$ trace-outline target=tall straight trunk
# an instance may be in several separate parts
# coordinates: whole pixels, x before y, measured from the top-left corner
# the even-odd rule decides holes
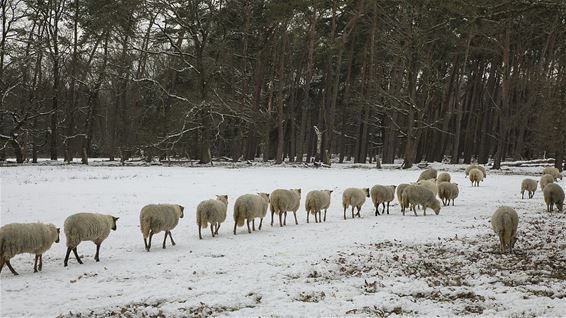
[[[500,169],[501,163],[504,157],[505,148],[507,144],[507,114],[509,110],[509,87],[510,73],[511,69],[509,64],[510,62],[510,23],[508,22],[506,27],[504,44],[503,49],[503,72],[501,88],[502,88],[501,102],[502,102],[499,112],[499,132],[497,149],[494,158],[494,163],[492,169]]]
[[[59,21],[60,17],[59,2],[55,0],[52,1],[53,8],[51,8],[53,16],[53,26],[49,28],[51,41],[49,41],[51,45],[52,65],[53,82],[52,89],[52,101],[50,123],[49,148],[51,160],[57,160],[58,158],[57,146],[58,140],[58,120],[59,100],[60,78],[59,61],[60,63],[59,46],[58,38],[59,34]]]
[[[341,130],[339,144],[338,148],[340,153],[339,158],[339,162],[343,163],[345,155],[346,147],[346,130],[347,126],[346,111],[348,107],[350,100],[351,88],[353,84],[352,75],[352,70],[354,51],[355,41],[351,41],[350,48],[348,54],[348,64],[346,77],[345,82],[345,88],[342,100],[341,116]]]
[[[261,104],[261,94],[263,86],[264,74],[263,70],[264,66],[262,57],[263,51],[260,51],[256,59],[255,71],[254,86],[253,114],[257,114],[259,112]],[[255,123],[248,128],[248,135],[246,157],[247,160],[254,160],[256,156],[257,152],[257,142],[258,136],[257,131],[258,125],[257,127],[258,122],[253,122]]]
[[[460,152],[459,150],[460,146],[461,128],[463,111],[463,107],[459,97],[456,95],[455,102],[455,110],[456,114],[454,134],[454,138],[452,152],[451,163],[456,165],[459,161]],[[463,85],[461,81],[463,81],[465,76],[467,76],[466,72],[466,68],[468,61],[468,57],[470,45],[472,38],[472,34],[470,33],[467,43],[465,54],[463,62],[462,71],[461,75],[456,82],[456,89],[458,92]]]
[[[283,26],[284,29],[281,42],[281,51],[279,65],[279,86],[278,93],[277,110],[278,132],[278,140],[276,158],[276,164],[281,164],[284,159],[284,152],[283,154],[285,139],[285,129],[284,125],[285,121],[284,104],[285,68],[285,62],[286,40],[287,36],[286,25]]]
[[[416,113],[415,115],[416,101],[416,92],[417,70],[416,52],[413,51],[412,53],[409,71],[408,76],[408,88],[410,103],[408,107],[407,125],[406,138],[404,158],[403,167],[404,169],[411,168],[414,162],[415,158],[415,148],[416,136],[414,124]]]
[[[78,52],[78,40],[79,36],[78,32],[79,8],[79,0],[75,0],[74,3],[73,30],[73,48],[71,64],[71,76],[70,81],[71,101],[67,104],[65,117],[66,125],[64,149],[64,162],[72,162],[73,158],[72,144],[74,131],[74,114],[77,102],[77,95],[76,80],[77,74]]]

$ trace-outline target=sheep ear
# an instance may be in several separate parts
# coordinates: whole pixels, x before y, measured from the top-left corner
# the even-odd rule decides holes
[[[228,199],[228,195],[224,195],[224,197],[227,201]]]
[[[57,233],[60,233],[60,228],[57,228]]]
[[[329,193],[331,193],[335,190],[329,190]]]
[[[184,210],[184,206],[179,205],[180,208],[183,213]]]
[[[116,217],[112,216],[113,220],[116,221],[120,218],[118,217]]]

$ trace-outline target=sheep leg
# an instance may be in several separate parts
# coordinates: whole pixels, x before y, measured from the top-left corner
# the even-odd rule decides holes
[[[34,265],[33,269],[34,267],[34,273],[38,271],[37,268],[37,266],[39,255],[35,255]]]
[[[65,267],[68,266],[68,260],[72,249],[70,247],[68,248],[67,249],[66,256],[64,260],[64,265]]]
[[[319,223],[318,222],[317,212],[315,211],[314,215],[315,221],[315,223]],[[309,214],[311,213],[307,213],[307,223],[310,223],[308,222]]]
[[[199,224],[198,229],[199,239],[202,240],[201,227]],[[146,250],[147,248],[147,243],[146,245]]]
[[[252,221],[252,231],[253,231],[257,230],[255,228],[255,217]]]
[[[273,210],[271,213],[271,226],[273,226],[274,212]]]
[[[42,254],[40,254],[39,257],[39,261],[38,270],[41,271],[42,271],[42,266],[43,262],[42,261]]]
[[[385,200],[382,204],[382,214],[385,214]]]
[[[78,254],[77,247],[75,247],[74,249],[73,247],[73,252],[79,264],[83,264],[83,263],[80,258]]]
[[[236,235],[237,221],[235,221],[234,227],[233,234]]]
[[[326,219],[327,209],[325,209],[324,218],[324,222],[326,222]]]
[[[19,275],[14,269],[11,265],[9,260],[6,260],[5,262],[8,267],[13,274],[15,275]]]
[[[346,207],[344,207],[344,214],[343,215],[345,221],[346,219]]]
[[[279,221],[280,227],[284,226],[282,224],[282,214],[283,214],[280,210],[279,217]]]
[[[356,207],[352,206],[352,212],[351,210],[352,214],[352,218],[355,218],[354,209]]]
[[[409,208],[412,209],[416,217],[417,215],[418,217],[416,210],[416,205],[413,205]]]
[[[294,213],[294,217],[295,219],[296,225],[298,225],[297,214],[296,216],[296,211],[292,212]]]
[[[220,223],[217,223],[216,230],[215,231],[215,235],[218,235],[218,231],[220,227]]]
[[[173,239],[172,236],[171,231],[168,231],[169,237],[171,241],[172,246],[175,246],[176,244]]]
[[[522,199],[524,199],[524,191],[521,191]]]
[[[387,202],[387,213],[389,216],[389,208],[390,202]]]
[[[215,237],[214,226],[211,222],[210,227],[210,228],[212,235],[213,239]]]
[[[286,225],[287,213],[287,211],[284,212],[283,225],[287,226]]]
[[[454,199],[452,199],[452,206],[454,206]]]
[[[149,240],[147,247],[147,248],[148,253],[151,247],[152,238],[154,234],[153,231],[150,231]]]
[[[101,243],[97,243],[96,245],[96,249],[95,260],[97,262],[99,262],[99,255],[100,247]]]
[[[162,248],[165,249],[166,249],[166,241],[168,234],[167,235],[168,231],[165,231],[164,239],[163,241]]]
[[[251,235],[250,222],[248,219],[246,222],[247,223],[248,233],[250,233]]]
[[[307,211],[307,215],[306,222],[309,223],[309,219],[310,211]],[[316,221],[316,213],[315,215],[315,223]]]
[[[260,223],[258,229],[259,230],[261,230],[263,218],[260,219]]]
[[[375,216],[380,215],[379,210],[379,203],[375,205],[376,210],[375,211]]]
[[[361,206],[358,206],[357,209],[357,214],[356,214],[360,219],[361,217],[361,213],[360,215],[361,210]]]
[[[0,258],[0,273],[1,273],[4,266],[5,262],[3,258]]]

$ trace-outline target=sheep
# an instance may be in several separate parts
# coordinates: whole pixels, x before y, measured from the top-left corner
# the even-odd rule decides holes
[[[465,176],[467,177],[472,169],[478,169],[482,172],[484,180],[486,178],[487,178],[486,170],[483,166],[474,164],[473,164],[469,166],[465,169]]]
[[[540,185],[541,191],[543,191],[546,185],[552,183],[554,183],[554,178],[553,176],[549,174],[544,174],[546,175],[541,176],[540,181]]]
[[[0,274],[5,263],[13,275],[19,275],[14,269],[10,263],[10,259],[18,254],[27,253],[35,254],[34,268],[34,272],[42,271],[42,257],[43,253],[50,249],[53,243],[58,243],[60,230],[52,224],[32,223],[13,223],[5,225],[0,228]]]
[[[518,222],[518,217],[517,213],[513,208],[506,206],[500,206],[491,217],[491,225],[494,231],[498,235],[500,242],[500,251],[503,253],[507,251],[511,253],[516,241],[516,237]]]
[[[250,226],[250,220],[252,223],[254,232],[255,230],[255,218],[260,218],[258,230],[261,230],[263,219],[266,215],[270,200],[268,193],[259,193],[257,194],[246,194],[237,198],[234,207],[233,217],[235,222],[233,234],[236,235],[236,230],[237,226],[243,226],[245,221],[247,223],[248,233],[251,233]]]
[[[558,179],[562,180],[562,176],[559,169],[555,167],[545,167],[543,170],[543,175],[547,174],[552,175],[556,182]]]
[[[434,168],[430,168],[422,172],[421,173],[417,181],[417,182],[423,180],[436,179],[437,177],[437,170],[433,169]]]
[[[342,201],[344,210],[344,219],[346,219],[346,210],[348,206],[352,206],[352,218],[356,216],[361,217],[360,213],[362,205],[365,203],[366,197],[370,197],[370,188],[347,188],[343,193],[342,197]],[[357,212],[358,213],[354,214],[354,210],[355,206],[357,208]]]
[[[196,219],[199,235],[199,239],[202,239],[201,229],[207,227],[209,222],[210,225],[212,236],[218,235],[218,231],[221,223],[225,221],[226,217],[227,208],[228,202],[228,195],[217,195],[215,199],[206,200],[199,203],[197,207]]]
[[[301,189],[276,189],[271,193],[270,198],[271,224],[273,226],[274,219],[274,215],[276,212],[279,216],[279,223],[280,227],[286,225],[287,211],[293,211],[296,224],[298,226],[298,222],[296,213],[299,208],[300,204],[301,193]],[[283,217],[283,223],[281,222]]]
[[[172,237],[171,231],[177,226],[179,219],[184,217],[184,207],[177,204],[150,204],[143,207],[140,212],[140,227],[144,241],[146,251],[149,252],[151,247],[152,236],[164,230],[165,232],[162,248],[166,249],[166,240],[169,235],[172,246],[176,245]]]
[[[72,250],[75,257],[79,264],[83,264],[77,252],[77,246],[83,241],[91,241],[95,243],[96,247],[95,261],[99,263],[99,253],[101,244],[109,235],[111,230],[116,230],[116,222],[119,218],[114,216],[95,213],[79,213],[68,216],[64,223],[64,231],[66,238],[67,253],[64,262],[65,268],[68,264],[68,259]]]
[[[555,204],[560,213],[563,209],[565,195],[564,191],[559,185],[554,183],[550,183],[544,187],[543,193],[545,202],[547,206],[547,211],[552,213]]]
[[[440,211],[440,201],[436,199],[434,193],[430,190],[422,186],[416,185],[410,185],[405,188],[402,195],[403,203],[404,207],[410,207],[413,211],[416,217],[417,216],[416,209],[416,205],[419,204],[423,206],[424,210],[424,215],[426,215],[426,208],[432,208],[436,215],[438,215]],[[404,216],[404,210],[403,213]]]
[[[451,175],[449,173],[445,172],[441,173],[440,173],[437,178],[437,183],[444,182],[450,182],[451,180]]]
[[[452,204],[454,207],[454,199],[458,197],[459,193],[458,184],[456,183],[444,182],[440,182],[438,185],[438,195],[442,202],[444,206],[446,206],[450,204],[450,200],[452,200]]]
[[[438,194],[438,188],[437,183],[433,180],[422,180],[418,182],[417,181],[417,185],[422,186],[432,191],[435,196]]]
[[[397,199],[398,201],[402,212],[404,213],[405,209],[409,206],[404,206],[403,203],[402,196],[403,192],[408,185],[409,187],[409,184],[403,183],[404,184],[399,184],[397,187]]]
[[[484,175],[482,171],[480,169],[474,168],[469,171],[469,178],[473,186],[479,187],[479,183],[484,180]]]
[[[529,199],[533,197],[536,190],[538,186],[538,182],[539,181],[528,178],[526,178],[522,180],[521,187],[521,191],[522,199],[524,199],[524,192],[527,191],[528,193],[528,197]]]
[[[315,190],[309,192],[306,197],[305,204],[305,209],[307,213],[307,218],[306,220],[309,224],[309,216],[311,213],[314,214],[315,219],[315,223],[322,222],[322,218],[321,211],[323,208],[325,210],[324,219],[324,223],[326,220],[327,209],[329,208],[332,190]]]
[[[390,202],[394,199],[396,186],[394,185],[386,186],[380,185],[376,185],[371,188],[371,198],[373,203],[376,208],[375,215],[379,215],[379,204],[382,204],[383,208],[382,213],[385,213],[385,203],[387,203],[387,214],[389,214],[389,208]]]

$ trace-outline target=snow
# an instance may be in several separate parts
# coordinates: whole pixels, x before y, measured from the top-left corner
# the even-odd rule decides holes
[[[27,254],[16,256],[11,262],[21,276],[14,276],[5,268],[1,276],[0,315],[12,317],[77,316],[210,316],[324,316],[413,315],[562,316],[566,311],[566,252],[565,213],[546,213],[541,191],[537,190],[533,199],[520,199],[520,182],[527,175],[537,175],[543,168],[515,167],[496,174],[490,171],[486,180],[476,189],[464,177],[464,166],[433,164],[435,168],[451,171],[453,182],[460,184],[460,195],[455,206],[443,207],[438,217],[432,213],[402,216],[395,200],[388,215],[375,216],[369,198],[362,210],[362,218],[342,220],[341,192],[349,186],[370,187],[375,184],[397,184],[417,180],[420,169],[400,170],[388,165],[382,170],[370,169],[371,165],[334,165],[330,168],[313,168],[230,165],[211,167],[158,166],[52,165],[1,167],[1,199],[0,224],[42,221],[61,226],[68,215],[79,212],[100,212],[120,217],[116,229],[102,245],[99,264],[94,261],[95,245],[86,241],[77,248],[85,264],[79,265],[72,256],[66,269],[62,266],[65,253],[64,235],[44,256],[43,272],[33,273],[33,257]],[[271,192],[275,188],[299,188],[303,191],[298,227],[289,213],[287,227],[269,226],[270,218],[266,217],[262,230],[248,234],[244,226],[233,236],[232,206],[238,196],[246,193]],[[172,233],[177,245],[161,249],[162,232],[155,236],[152,252],[145,252],[139,225],[139,209],[148,203],[177,203],[185,206],[185,217]],[[514,206],[519,214],[519,238],[515,255],[500,255],[497,251],[498,241],[489,224],[489,218],[499,205]],[[203,231],[203,240],[199,240],[194,213],[199,202],[223,193],[229,196],[228,219],[221,227],[217,238],[211,238],[210,231]],[[306,223],[303,200],[307,192],[315,189],[334,189],[326,223]]]

